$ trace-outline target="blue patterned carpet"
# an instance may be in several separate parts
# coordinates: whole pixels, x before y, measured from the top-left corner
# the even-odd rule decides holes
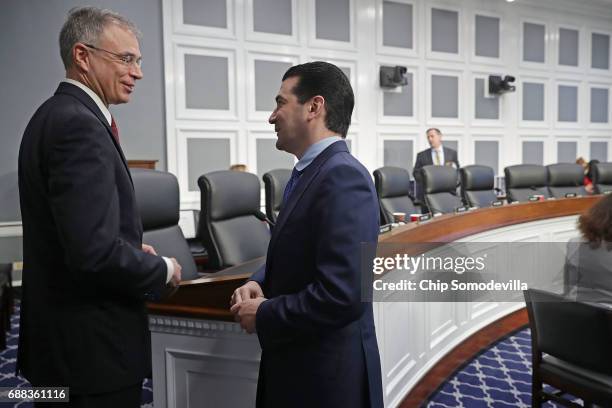
[[[15,310],[11,318],[11,329],[7,337],[7,348],[0,353],[0,387],[20,387],[29,386],[29,382],[25,378],[15,376],[15,371],[18,341],[19,321],[19,301],[16,299]],[[143,385],[142,402],[141,407],[153,408],[153,397],[152,382],[146,379]],[[6,407],[33,408],[33,402],[21,402],[16,404],[4,403],[0,403],[0,407]]]
[[[474,408],[487,407],[502,408],[531,407],[531,341],[529,329],[524,329],[498,342],[465,365],[447,380],[430,399],[427,404],[428,408],[451,408],[461,407]],[[561,407],[557,404],[548,402],[542,406],[549,407]],[[572,399],[577,403],[581,403],[581,399]],[[550,391],[550,387],[544,387]]]
[[[503,408],[530,407],[531,395],[531,346],[529,329],[524,329],[502,340],[480,354],[451,376],[430,399],[426,405],[429,408]],[[0,387],[21,387],[29,385],[26,379],[15,377],[15,372],[19,319],[19,301],[16,301],[15,312],[11,318],[11,329],[7,339],[7,349],[0,353]],[[142,408],[153,408],[152,382],[147,379],[143,385]],[[0,403],[0,407],[33,408],[31,401],[14,404]],[[548,402],[545,407],[555,407],[560,406]],[[578,403],[582,402],[578,399],[574,399]]]

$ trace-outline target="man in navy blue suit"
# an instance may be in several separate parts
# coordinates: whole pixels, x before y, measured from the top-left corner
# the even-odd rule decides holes
[[[313,62],[292,67],[285,73],[276,101],[276,107],[269,120],[275,127],[278,149],[294,154],[299,160],[286,187],[283,205],[269,244],[266,265],[253,275],[251,280],[234,292],[231,302],[236,319],[248,333],[257,333],[262,350],[257,396],[257,407],[383,407],[380,362],[371,303],[362,302],[361,283],[361,243],[377,243],[379,207],[370,173],[349,153],[345,140],[354,104],[354,96],[348,79],[338,67],[324,62]]]

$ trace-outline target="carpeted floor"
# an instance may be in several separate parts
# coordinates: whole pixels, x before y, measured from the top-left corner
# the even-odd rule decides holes
[[[524,329],[498,342],[466,364],[447,380],[430,399],[427,404],[427,408],[455,408],[459,407],[474,408],[486,407],[503,408],[531,407],[531,341],[529,329]],[[542,406],[549,407],[560,407],[560,405],[548,402]],[[582,402],[578,399],[574,399],[578,403]]]
[[[524,329],[502,340],[480,354],[451,376],[430,399],[426,405],[429,408],[485,408],[505,408],[530,407],[531,393],[531,350],[529,329]],[[7,348],[0,353],[0,387],[20,387],[29,385],[26,379],[14,376],[15,369],[19,321],[19,302],[17,301],[14,314],[11,319],[11,329],[7,339]],[[147,379],[143,385],[142,407],[153,408],[153,397],[152,382]],[[14,404],[0,403],[0,407],[10,407],[29,408],[34,406],[30,401]],[[559,406],[548,402],[545,407]]]
[[[19,324],[19,301],[16,301],[15,310],[11,318],[11,329],[7,337],[7,348],[0,353],[0,387],[19,387],[28,386],[29,382],[25,378],[15,376],[15,370],[17,351]],[[146,379],[143,385],[142,402],[141,407],[153,408],[153,397],[152,382]],[[0,407],[6,407],[33,408],[33,402],[21,402],[16,404],[6,403],[0,403]]]

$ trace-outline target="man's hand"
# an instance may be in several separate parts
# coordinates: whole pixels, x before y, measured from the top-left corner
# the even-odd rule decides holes
[[[235,290],[231,297],[230,301],[230,305],[233,306],[243,301],[261,297],[262,299],[264,295],[260,286],[257,282],[253,281],[248,281],[248,282]]]
[[[256,329],[256,313],[261,303],[267,300],[265,297],[257,297],[253,299],[248,299],[233,305],[230,310],[234,315],[236,321],[240,323],[241,327],[249,334],[255,333]]]
[[[157,256],[157,254],[155,250],[152,246],[146,244],[142,244],[142,251],[148,254],[155,255]]]
[[[169,283],[177,287],[181,280],[181,276],[182,268],[175,258],[170,258],[171,261],[174,267],[174,273]]]

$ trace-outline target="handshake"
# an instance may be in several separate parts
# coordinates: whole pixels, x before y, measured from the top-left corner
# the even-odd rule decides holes
[[[171,288],[171,292],[169,295],[173,294],[176,289],[181,281],[181,277],[182,267],[175,258],[169,258],[172,263],[173,267],[173,275],[167,283],[167,288]],[[150,245],[142,244],[142,251],[149,254],[153,255],[158,256],[154,248]]]
[[[230,311],[234,314],[234,318],[248,334],[253,334],[256,330],[256,313],[259,307],[266,299],[260,286],[256,281],[248,281],[247,283],[235,290],[230,299]]]
[[[256,330],[256,313],[261,303],[267,300],[264,296],[263,291],[258,283],[254,281],[250,281],[235,290],[230,299],[230,311],[234,314],[234,318],[248,334],[253,334]],[[178,288],[181,278],[181,274],[182,268],[175,258],[170,258],[174,268],[173,274],[166,286],[165,293],[160,297],[166,298],[172,295]],[[143,252],[154,255],[158,255],[153,247],[143,243],[142,248]]]

